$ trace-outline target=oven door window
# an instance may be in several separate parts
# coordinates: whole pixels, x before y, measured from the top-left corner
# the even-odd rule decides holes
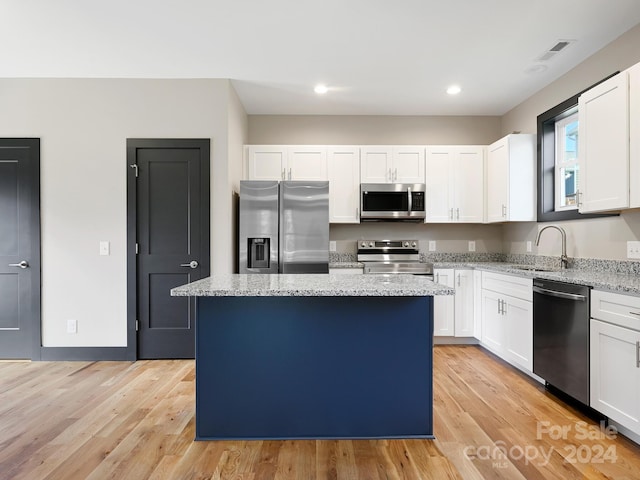
[[[363,211],[386,211],[390,212],[399,211],[408,211],[408,196],[406,191],[404,192],[371,192],[363,193],[362,198],[362,207]]]

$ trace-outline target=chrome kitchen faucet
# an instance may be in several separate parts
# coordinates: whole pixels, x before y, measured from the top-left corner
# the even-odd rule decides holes
[[[568,268],[568,258],[566,252],[566,234],[565,230],[561,227],[554,225],[549,225],[542,228],[538,233],[536,241],[536,246],[539,246],[540,238],[543,231],[549,228],[553,228],[559,231],[561,235],[562,239],[562,253],[560,258],[561,260],[561,269],[565,269]]]

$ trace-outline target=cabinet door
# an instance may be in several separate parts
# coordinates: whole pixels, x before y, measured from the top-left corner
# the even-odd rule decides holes
[[[504,346],[507,359],[510,363],[519,365],[529,372],[533,371],[533,306],[532,302],[506,296],[503,299],[504,330],[505,328]]]
[[[328,180],[327,158],[327,151],[326,147],[318,146],[295,146],[289,147],[288,156],[288,169],[286,173],[287,180],[320,181],[324,181]]]
[[[362,183],[388,183],[392,181],[392,147],[361,147],[361,174],[360,178]]]
[[[327,154],[328,158],[328,169],[330,186],[329,193],[330,223],[360,223],[359,211],[360,201],[359,195],[360,169],[359,147],[329,147]]]
[[[287,166],[287,157],[288,151],[286,146],[255,146],[253,145],[248,147],[248,180],[285,180],[285,170]]]
[[[627,72],[623,72],[582,94],[579,98],[579,150],[582,200],[579,205],[580,212],[597,212],[629,207],[629,105],[628,76]]]
[[[448,295],[444,296],[434,296],[434,336],[454,336],[455,314],[455,297]],[[450,287],[454,287],[454,269],[434,269],[435,282]]]
[[[469,147],[459,147],[455,157],[455,161],[453,185],[453,197],[454,217],[456,221],[470,223],[482,223],[484,220],[484,206],[485,202],[484,195],[484,157],[485,147],[479,146],[471,146]]]
[[[640,366],[638,357],[640,348],[640,332],[591,319],[590,328],[590,406],[640,435]]]
[[[392,153],[393,157],[392,164],[392,181],[400,183],[425,183],[425,147],[415,146],[409,146],[405,147],[394,147]]]
[[[629,153],[630,169],[629,167],[630,181],[630,208],[636,208],[640,207],[640,62],[628,70],[629,80],[629,109],[630,147]]]
[[[474,270],[473,273],[474,307],[474,331],[473,336],[480,340],[482,337],[482,272],[478,270]]]
[[[455,320],[454,335],[457,337],[472,337],[474,334],[474,270],[459,270],[455,269],[455,297],[454,312]]]
[[[495,353],[502,356],[503,351],[504,335],[503,316],[501,312],[502,303],[502,298],[495,292],[482,289],[482,342]]]
[[[426,192],[425,196],[426,222],[437,223],[448,223],[453,221],[453,209],[452,200],[454,153],[452,147],[427,147],[426,159],[425,180]]]
[[[508,139],[504,138],[489,146],[487,160],[487,223],[508,221],[508,191],[509,169],[509,156]]]

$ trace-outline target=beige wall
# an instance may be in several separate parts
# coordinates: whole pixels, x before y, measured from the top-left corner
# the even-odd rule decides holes
[[[220,177],[219,172],[227,170],[231,139],[228,133],[230,82],[225,80],[31,79],[0,79],[0,131],[3,137],[39,137],[41,141],[42,328],[43,346],[126,346],[126,174],[126,138],[211,138],[212,186],[212,253],[218,249],[228,252],[231,246],[229,215],[220,207],[231,198],[229,177]],[[233,110],[237,125],[233,138],[234,145],[244,141],[242,113],[236,106]],[[226,253],[213,257],[213,269],[225,270],[231,263]],[[107,258],[97,255],[100,240],[111,241],[111,254]],[[78,334],[72,335],[66,333],[66,319],[78,320]]]
[[[620,71],[640,62],[640,24],[598,52],[559,79],[540,91],[502,117],[501,132],[505,134],[515,130],[532,133],[536,133],[536,117],[542,113],[616,71]],[[626,241],[640,239],[640,213],[636,211],[623,212],[619,217],[565,222],[555,222],[567,231],[568,255],[572,257],[612,259],[619,260],[626,259]],[[536,233],[544,224],[528,223],[530,224],[507,224],[504,228],[504,253],[524,253],[526,239],[535,240]],[[560,251],[559,235],[549,232],[544,232],[539,249],[534,248],[534,252],[545,255],[557,255]]]
[[[249,115],[249,144],[280,144],[361,145],[391,145],[434,144],[457,145],[489,144],[500,138],[500,117],[446,116],[336,116],[272,115]]]

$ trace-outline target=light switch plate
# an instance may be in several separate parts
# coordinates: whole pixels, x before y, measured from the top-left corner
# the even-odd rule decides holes
[[[474,241],[469,241],[468,244],[468,251],[471,252],[475,252],[476,250],[476,242]]]
[[[329,244],[329,251],[334,252],[335,252],[337,247],[336,246],[336,241],[330,241]]]
[[[628,241],[627,244],[627,258],[634,259],[639,259],[640,257],[640,241]]]
[[[110,253],[110,245],[108,241],[100,241],[99,248],[99,254],[102,256],[108,256]]]
[[[428,248],[428,250],[432,252],[436,251],[436,241],[432,240],[433,241],[429,241]]]
[[[67,333],[72,334],[76,334],[77,332],[77,320],[73,319],[68,319],[67,322]]]

